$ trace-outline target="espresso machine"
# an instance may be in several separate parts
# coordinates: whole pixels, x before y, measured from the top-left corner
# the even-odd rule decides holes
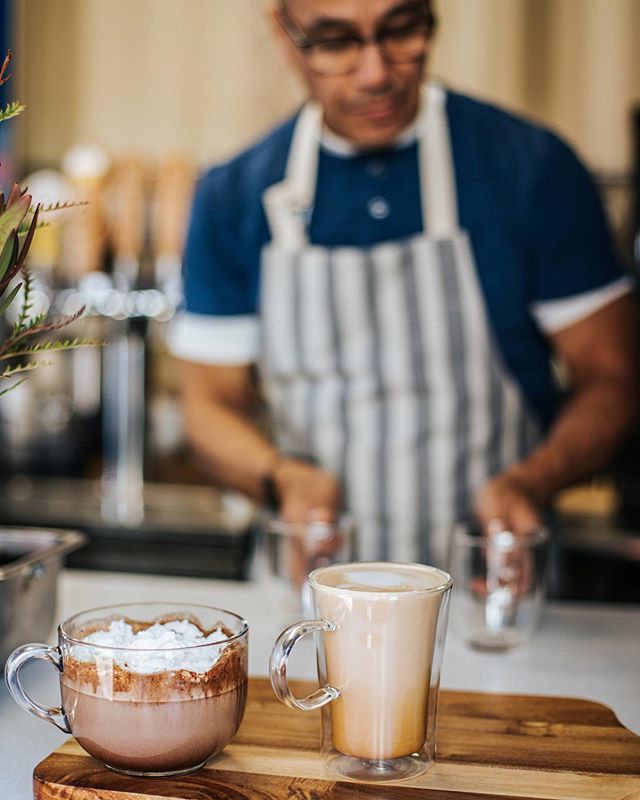
[[[72,314],[85,307],[82,318],[64,331],[65,338],[80,337],[102,341],[102,346],[56,353],[50,367],[38,371],[0,403],[0,524],[76,528],[88,534],[90,544],[69,558],[70,566],[237,578],[245,577],[254,512],[247,500],[213,489],[190,458],[184,437],[175,372],[165,346],[165,333],[181,302],[181,254],[195,176],[193,168],[184,158],[173,156],[154,167],[135,154],[111,161],[98,147],[76,147],[63,159],[63,176],[49,174],[49,188],[82,205],[66,212],[66,218],[45,229],[35,247],[31,265],[37,302],[53,316]],[[42,174],[33,176],[34,200],[51,201],[36,194]]]

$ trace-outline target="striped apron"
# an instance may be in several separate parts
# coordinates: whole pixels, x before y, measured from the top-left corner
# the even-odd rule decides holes
[[[438,86],[425,87],[417,125],[424,234],[364,248],[315,246],[309,243],[308,226],[315,196],[323,113],[313,102],[305,106],[296,125],[283,182],[269,188],[263,198],[272,239],[262,253],[260,302],[263,382],[273,416],[278,446],[284,451],[305,454],[342,479],[346,508],[355,516],[359,558],[443,563],[451,524],[471,512],[474,495],[484,481],[527,453],[539,440],[541,432],[513,379],[507,374],[491,332],[468,235],[459,228],[455,180],[446,109],[446,93]]]

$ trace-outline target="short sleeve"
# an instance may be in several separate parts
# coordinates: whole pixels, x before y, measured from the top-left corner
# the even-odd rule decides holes
[[[241,209],[235,207],[239,201],[239,192],[225,191],[229,180],[223,167],[209,171],[199,182],[194,198],[184,255],[184,292],[185,308],[188,313],[228,316],[255,314],[256,302],[252,292],[255,283],[250,261],[243,254],[239,237],[234,235],[234,219],[241,214]]]
[[[538,153],[538,164],[526,213],[525,228],[530,262],[529,285],[531,307],[590,293],[619,281],[623,275],[623,269],[615,254],[611,236],[597,189],[590,175],[568,146],[551,134],[544,134],[544,145]]]
[[[193,362],[215,364],[246,364],[256,360],[259,350],[259,326],[255,300],[256,265],[242,247],[243,238],[235,230],[234,220],[242,217],[242,209],[238,208],[239,193],[225,190],[230,180],[224,168],[216,168],[207,173],[198,183],[194,198],[185,248],[183,275],[184,311],[171,324],[167,338],[169,348],[174,356]]]

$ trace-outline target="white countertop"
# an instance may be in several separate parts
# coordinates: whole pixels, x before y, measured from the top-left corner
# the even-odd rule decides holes
[[[508,653],[493,654],[471,651],[449,630],[442,675],[442,688],[512,693],[557,695],[587,698],[611,706],[623,724],[640,735],[640,607],[565,603],[548,603],[539,630],[531,642]],[[250,626],[250,674],[266,677],[270,647],[281,629],[299,617],[287,610],[283,594],[267,590],[265,584],[75,571],[66,571],[60,577],[57,619],[62,620],[77,612],[104,605],[155,600],[166,602],[197,603],[224,607],[246,617]],[[27,800],[32,797],[31,774],[35,765],[64,741],[64,735],[51,725],[26,714],[10,699],[4,683],[0,689],[0,799],[5,800]],[[24,683],[40,702],[58,706],[56,670],[42,662],[23,670]],[[311,641],[293,657],[290,674],[300,677],[316,677]]]

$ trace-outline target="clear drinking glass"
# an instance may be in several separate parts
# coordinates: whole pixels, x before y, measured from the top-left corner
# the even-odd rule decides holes
[[[452,605],[452,624],[457,634],[468,644],[478,649],[507,650],[520,644],[530,637],[538,624],[544,600],[546,584],[548,532],[542,527],[526,535],[516,535],[499,527],[485,533],[475,522],[464,522],[455,526],[452,535],[450,562],[449,568],[454,582]]]
[[[76,615],[58,626],[58,647],[41,644],[25,644],[10,655],[5,668],[5,677],[11,695],[23,709],[74,736],[84,749],[111,769],[128,774],[155,777],[185,774],[199,769],[210,758],[222,750],[235,734],[243,718],[247,691],[248,624],[235,613],[212,607],[150,603],[99,608]],[[196,625],[206,634],[219,630],[215,642],[174,648],[116,647],[89,643],[82,640],[91,633],[107,630],[112,622],[119,624],[120,619],[130,624],[135,632],[158,622],[178,622],[186,620]],[[20,681],[20,668],[31,659],[49,660],[60,672],[61,707],[43,707],[27,695]]]
[[[310,616],[312,611],[310,596],[306,581],[310,572],[327,565],[352,561],[356,559],[354,524],[352,517],[344,513],[334,522],[312,522],[305,524],[289,523],[276,516],[265,516],[262,521],[258,552],[262,577],[269,581],[269,593],[272,598],[280,598],[280,605],[288,611]]]
[[[377,562],[334,565],[314,570],[308,578],[316,619],[290,626],[280,635],[273,649],[270,666],[272,684],[279,699],[288,706],[306,711],[322,707],[322,753],[329,771],[343,778],[373,782],[396,781],[414,777],[427,769],[435,758],[435,733],[441,662],[445,638],[451,580],[448,574],[428,566]],[[320,688],[307,698],[299,699],[292,694],[287,681],[288,658],[297,641],[308,633],[321,632],[317,642],[317,660]]]

